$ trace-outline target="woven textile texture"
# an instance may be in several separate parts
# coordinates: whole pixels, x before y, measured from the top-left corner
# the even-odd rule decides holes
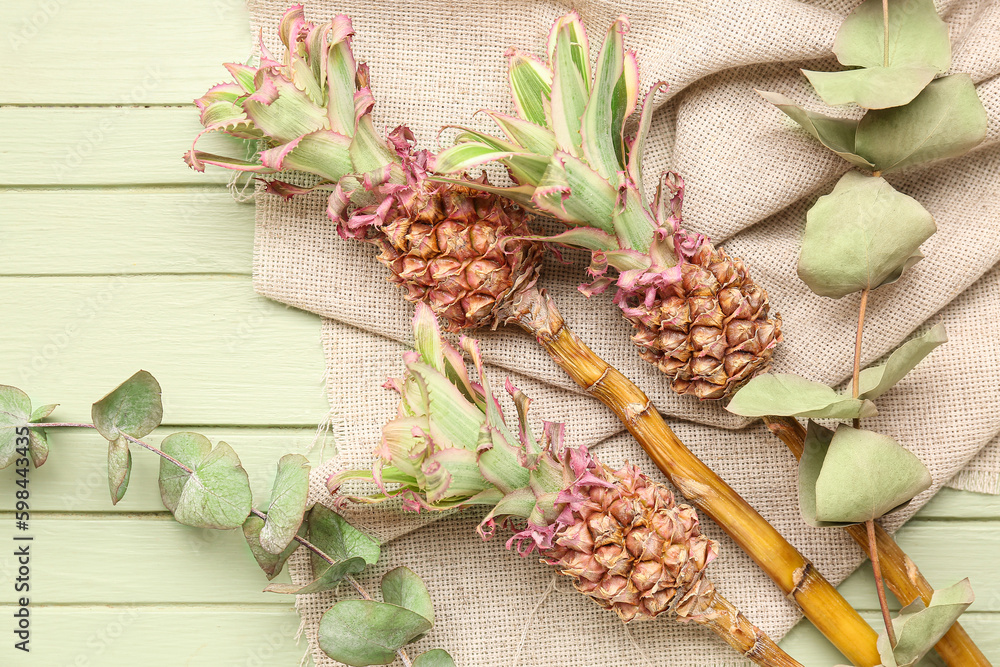
[[[858,296],[835,300],[815,296],[796,278],[795,267],[806,211],[849,167],[755,94],[754,89],[779,91],[817,112],[825,109],[798,69],[834,69],[831,47],[838,25],[854,3],[842,0],[735,2],[696,0],[649,2],[573,2],[598,42],[613,19],[623,12],[632,20],[626,44],[638,52],[642,89],[661,79],[671,90],[658,98],[645,164],[649,174],[675,168],[686,180],[685,227],[708,235],[746,263],[783,318],[785,339],[774,356],[774,368],[838,386],[850,378]],[[922,246],[926,257],[900,280],[871,294],[862,352],[864,365],[875,363],[902,342],[940,320],[951,338],[877,403],[881,413],[865,426],[892,436],[918,455],[932,471],[934,486],[885,523],[893,531],[948,482],[972,490],[1000,492],[1000,267],[1000,6],[994,1],[955,0],[937,3],[954,45],[953,71],[971,73],[989,115],[988,139],[970,155],[889,177],[894,187],[920,201],[935,217],[939,231]],[[428,581],[439,621],[417,648],[445,647],[461,665],[617,666],[651,664],[691,667],[747,664],[706,631],[665,621],[627,626],[553,577],[548,567],[506,551],[500,538],[484,543],[475,535],[476,511],[430,520],[385,507],[351,511],[351,519],[386,542],[385,557],[372,576],[403,563]],[[313,474],[313,500],[324,502],[326,473],[339,468],[370,466],[381,427],[395,412],[394,395],[380,387],[387,376],[400,374],[413,311],[366,244],[340,239],[324,214],[325,199],[306,195],[289,201],[258,195],[254,282],[260,294],[322,315],[336,457]],[[511,46],[542,54],[550,24],[571,5],[537,0],[486,2],[324,0],[306,4],[306,17],[317,22],[345,12],[354,21],[356,55],[370,64],[376,128],[408,124],[423,147],[437,148],[440,127],[454,123],[491,131],[482,107],[510,111],[503,54]],[[564,263],[548,260],[540,283],[554,295],[568,323],[596,352],[631,378],[650,396],[684,442],[763,514],[833,582],[841,582],[863,559],[843,531],[811,529],[798,516],[795,460],[763,426],[731,416],[717,404],[676,396],[656,369],[639,358],[628,339],[630,327],[607,295],[587,299],[575,289],[585,276],[583,254],[569,252]],[[533,418],[566,422],[570,444],[587,443],[605,463],[636,462],[656,479],[663,479],[608,409],[581,393],[531,338],[511,328],[478,333],[495,382],[508,375],[534,399]],[[705,531],[721,542],[721,555],[709,570],[719,589],[774,639],[780,638],[800,616],[736,546],[705,518]],[[285,2],[249,0],[252,28],[278,54],[276,30]],[[315,647],[315,630],[333,595],[300,596],[298,604],[318,665],[334,664]],[[291,560],[294,580],[310,579],[309,560],[298,554]]]

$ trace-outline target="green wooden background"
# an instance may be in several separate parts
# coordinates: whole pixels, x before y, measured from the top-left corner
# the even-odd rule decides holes
[[[253,292],[250,277],[254,208],[234,203],[227,191],[225,173],[196,174],[180,160],[199,126],[191,100],[225,77],[221,62],[245,60],[251,50],[242,0],[121,0],[95,3],[66,0],[4,0],[0,5],[0,129],[0,383],[23,387],[38,405],[58,401],[55,420],[89,419],[89,404],[141,367],[153,372],[164,389],[165,425],[150,436],[153,441],[174,430],[194,427],[237,448],[258,492],[266,493],[279,454],[306,450],[326,409],[318,317],[264,299]],[[197,530],[175,524],[159,503],[154,456],[136,451],[130,492],[116,508],[108,500],[103,440],[90,431],[53,434],[50,463],[32,474],[32,653],[14,651],[10,621],[0,624],[0,664],[49,666],[190,665],[298,665],[305,647],[295,642],[297,618],[287,597],[260,593],[265,582],[237,534]],[[899,540],[935,584],[943,586],[970,575],[978,598],[962,621],[992,659],[1000,660],[1000,499],[945,490],[899,533]],[[801,624],[781,643],[805,665],[823,667],[842,659],[808,624]],[[862,569],[840,587],[873,624],[877,607],[870,574]],[[0,544],[0,615],[11,619],[15,565],[10,549]],[[13,535],[14,474],[0,471],[0,540]]]

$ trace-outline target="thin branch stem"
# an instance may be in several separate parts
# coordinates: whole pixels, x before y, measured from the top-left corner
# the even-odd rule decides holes
[[[159,449],[125,433],[120,435],[130,442],[140,446],[154,453],[190,474],[194,474],[194,470]],[[86,423],[43,423],[29,423],[27,427],[32,428],[67,427],[76,427],[93,429],[97,430],[95,425]]]
[[[895,647],[896,642],[889,609],[885,594],[883,579],[880,566],[877,545],[874,520],[868,520],[865,524],[869,546],[869,551],[881,612],[891,647]],[[862,290],[860,303],[854,353],[854,359],[852,379],[852,398],[858,398],[860,391],[860,382],[859,384],[862,341],[864,324],[868,298],[870,289]],[[860,429],[860,418],[855,418],[852,423],[855,429]]]
[[[127,434],[120,433],[125,439],[150,451],[180,468],[189,474],[194,474],[194,470],[157,448]],[[337,561],[328,555],[305,538],[295,534],[293,539],[331,565],[335,565]],[[28,428],[71,427],[96,429],[95,425],[87,423],[56,422],[48,423],[28,423]],[[344,579],[349,583],[362,598],[369,601],[374,600],[371,596],[352,575],[345,575]],[[404,649],[398,649],[396,653],[405,667],[412,667],[412,663]],[[254,516],[266,521],[268,515],[253,507],[250,512]]]
[[[890,647],[895,647],[896,643],[896,639],[888,606],[885,594],[878,552],[874,520],[870,520],[865,523],[868,538],[869,550],[883,621],[885,625],[890,643]]]

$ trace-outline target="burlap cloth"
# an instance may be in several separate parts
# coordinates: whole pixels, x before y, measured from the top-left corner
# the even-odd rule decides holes
[[[797,69],[835,68],[830,52],[834,34],[853,0],[733,2],[702,0],[615,3],[585,0],[574,4],[591,30],[592,53],[619,12],[632,18],[627,44],[638,51],[643,90],[659,79],[672,85],[658,101],[645,162],[648,174],[676,168],[687,179],[686,223],[744,259],[783,317],[785,341],[775,354],[774,369],[837,385],[850,375],[857,296],[836,301],[812,295],[794,274],[805,210],[848,168],[845,162],[820,146],[754,93],[754,88],[782,92],[816,110],[824,109]],[[1000,10],[994,1],[955,1],[937,3],[951,30],[955,71],[971,73],[990,117],[987,141],[968,156],[889,178],[896,188],[916,198],[934,214],[939,230],[923,247],[926,257],[897,284],[872,293],[862,357],[868,365],[932,322],[943,321],[951,338],[877,404],[882,413],[865,425],[891,435],[920,456],[933,473],[934,486],[885,522],[894,531],[945,483],[980,491],[1000,492],[1000,337],[1000,216]],[[461,665],[741,665],[746,663],[704,630],[664,621],[626,626],[554,578],[546,567],[505,550],[500,539],[484,544],[473,531],[480,514],[469,511],[428,525],[389,508],[355,514],[355,520],[388,542],[370,585],[387,568],[404,563],[426,579],[434,599],[438,624],[413,652],[437,646],[447,648]],[[336,457],[313,475],[314,499],[323,500],[325,472],[339,467],[368,467],[382,425],[395,411],[394,395],[380,387],[385,377],[401,373],[400,352],[409,344],[411,309],[367,245],[340,239],[325,216],[322,197],[292,199],[258,196],[254,285],[263,295],[322,315]],[[455,123],[491,130],[479,108],[510,110],[502,53],[511,45],[542,53],[550,24],[572,5],[528,0],[484,2],[324,0],[306,5],[307,17],[319,21],[344,12],[354,19],[356,54],[371,65],[377,128],[407,123],[424,147],[435,147],[440,126]],[[811,529],[800,519],[795,491],[795,459],[759,423],[747,425],[716,405],[674,395],[656,369],[641,361],[628,341],[629,327],[607,296],[587,300],[574,289],[584,278],[582,255],[569,253],[570,264],[547,263],[541,283],[554,294],[573,330],[650,395],[686,444],[729,482],[835,583],[861,563],[862,554],[842,531]],[[565,421],[571,443],[588,443],[608,464],[636,461],[655,477],[661,477],[607,408],[582,395],[531,338],[510,328],[480,334],[497,382],[505,373],[535,398],[534,419]],[[721,591],[776,640],[796,622],[800,614],[709,519],[704,529],[721,543],[722,554],[710,570]],[[277,54],[276,25],[287,4],[278,0],[249,0],[252,27]],[[313,643],[320,615],[334,600],[330,594],[299,597],[306,633]],[[310,578],[309,561],[298,554],[291,565],[295,581]],[[312,643],[317,663],[332,664]]]

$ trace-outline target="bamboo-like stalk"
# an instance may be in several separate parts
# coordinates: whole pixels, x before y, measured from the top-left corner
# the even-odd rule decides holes
[[[880,525],[876,524],[875,529],[878,554],[884,579],[890,589],[900,602],[905,605],[919,598],[929,605],[934,590],[916,566],[895,541]],[[957,621],[934,647],[937,653],[951,667],[992,667],[990,662]],[[804,450],[806,431],[799,421],[791,417],[769,416],[764,418],[764,423],[789,449],[796,459],[800,459]],[[864,525],[851,525],[845,529],[864,551],[867,556],[871,558],[867,533]]]
[[[738,609],[722,596],[716,592],[708,609],[691,615],[689,619],[710,629],[723,639],[727,644],[745,657],[757,664],[773,667],[803,667],[800,663],[786,653],[764,633],[750,622]]]
[[[638,387],[597,355],[566,327],[554,303],[545,291],[532,288],[525,291],[506,307],[506,322],[517,324],[532,334],[575,382],[614,411],[657,466],[686,499],[711,518],[734,540],[802,611],[807,618],[853,663],[861,667],[873,667],[881,662],[875,645],[877,634],[820,573],[731,487],[691,452],[674,434],[647,397]]]

